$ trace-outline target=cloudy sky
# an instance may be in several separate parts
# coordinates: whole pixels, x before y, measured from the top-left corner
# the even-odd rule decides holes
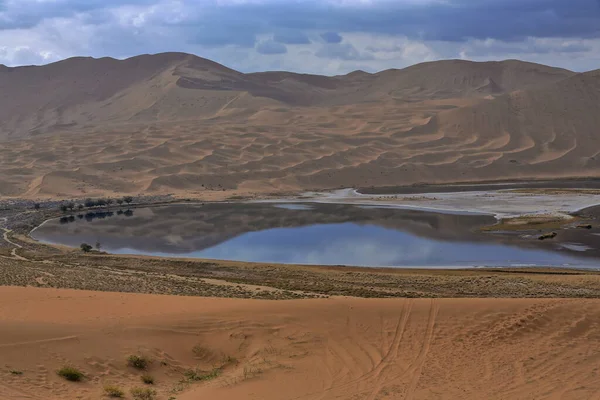
[[[600,0],[0,0],[0,64],[11,66],[47,63],[73,56],[82,56],[126,58],[137,54],[170,51],[188,52],[211,59],[241,71],[283,70],[334,75],[360,69],[372,72],[389,68],[399,68],[419,62],[450,58],[477,60],[495,60],[515,58],[583,71],[600,68]]]

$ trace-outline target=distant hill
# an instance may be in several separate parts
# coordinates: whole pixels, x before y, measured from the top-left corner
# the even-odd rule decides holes
[[[269,191],[347,186],[384,185],[492,179],[600,175],[596,162],[600,149],[596,141],[600,124],[600,74],[597,70],[581,74],[562,69],[514,60],[481,63],[458,60],[435,61],[372,74],[362,71],[332,77],[279,71],[244,74],[211,61],[184,53],[168,53],[117,60],[110,58],[74,58],[47,65],[11,68],[0,65],[0,141],[10,140],[11,146],[0,146],[0,196],[87,195],[95,193],[180,192],[203,192],[208,190]]]

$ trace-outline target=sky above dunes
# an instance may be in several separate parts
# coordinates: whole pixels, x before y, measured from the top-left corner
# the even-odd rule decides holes
[[[74,56],[83,56],[124,58],[140,54],[173,51],[190,52],[244,72],[279,70],[335,75],[359,69],[371,72],[391,68],[400,68],[420,62],[451,58],[467,59],[476,61],[514,58],[582,71],[600,68],[600,0],[0,0],[0,63],[10,66],[43,64]]]

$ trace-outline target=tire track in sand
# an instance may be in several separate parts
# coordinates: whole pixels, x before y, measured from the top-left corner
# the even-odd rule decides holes
[[[402,378],[410,377],[410,382],[406,393],[404,399],[412,398],[414,392],[420,378],[422,368],[427,354],[430,348],[434,328],[439,308],[434,299],[431,299],[427,325],[425,335],[419,353],[413,362],[400,374],[392,377],[381,376],[366,399],[369,400],[374,400],[384,387]],[[399,346],[398,346],[394,355],[395,360],[398,356]]]
[[[351,388],[353,386],[358,385],[371,379],[380,379],[382,371],[384,371],[398,355],[400,347],[412,309],[414,301],[413,299],[406,299],[404,303],[394,331],[394,337],[390,345],[379,363],[371,370],[359,377],[342,384],[332,386],[321,391],[309,393],[289,400],[298,400],[318,395],[320,400],[327,394],[333,391],[337,391]],[[345,350],[340,346],[334,345],[330,345],[330,352],[338,359],[343,361],[346,357],[339,353]],[[355,389],[351,392],[357,393],[365,390]],[[348,371],[351,370],[346,366],[343,368]]]
[[[420,354],[418,356],[416,365],[412,374],[411,381],[404,399],[408,400],[413,399],[416,388],[421,377],[423,367],[428,353],[431,347],[431,344],[434,333],[435,324],[439,310],[439,306],[436,301],[432,298],[431,303],[426,334],[423,343]]]

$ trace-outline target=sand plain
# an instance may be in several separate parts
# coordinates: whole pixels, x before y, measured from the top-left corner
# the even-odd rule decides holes
[[[597,300],[531,299],[372,299],[340,298],[282,301],[239,300],[92,292],[52,289],[0,287],[0,315],[3,325],[0,341],[3,369],[0,373],[0,399],[100,399],[105,384],[116,385],[126,391],[140,385],[141,372],[125,365],[128,354],[141,354],[153,359],[145,373],[153,375],[158,399],[347,399],[593,399],[598,397],[600,383],[597,372],[598,326],[600,322],[600,304]],[[66,382],[54,372],[65,364],[70,364],[82,370],[86,376],[82,382]],[[191,382],[185,379],[185,371],[191,367],[206,371],[222,366],[219,374],[205,381]]]

